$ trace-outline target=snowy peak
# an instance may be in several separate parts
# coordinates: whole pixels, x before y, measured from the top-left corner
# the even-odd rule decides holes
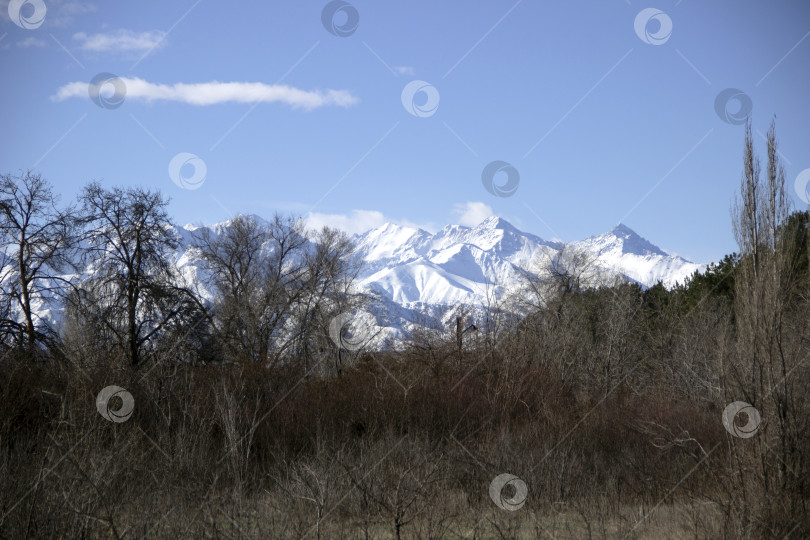
[[[626,225],[620,223],[608,232],[601,235],[588,238],[585,242],[591,241],[591,244],[595,247],[602,253],[615,250],[623,254],[643,256],[669,256],[669,254],[639,235]]]
[[[375,260],[392,256],[397,253],[419,244],[419,240],[431,236],[427,232],[420,229],[398,225],[390,223],[386,223],[357,237],[356,241],[358,249],[367,260]]]
[[[618,224],[607,233],[570,244],[576,251],[584,252],[597,261],[602,268],[615,272],[646,287],[650,287],[661,281],[666,287],[671,287],[678,283],[683,283],[687,277],[703,266],[686,260],[678,256],[669,254],[639,235],[625,224]]]
[[[490,216],[474,228],[478,230],[502,230],[517,233],[522,233],[505,219],[498,216]]]
[[[386,223],[363,234],[354,236],[355,246],[355,254],[363,263],[360,273],[360,277],[367,277],[393,265],[407,264],[419,259],[428,251],[432,237],[430,233],[418,228]]]

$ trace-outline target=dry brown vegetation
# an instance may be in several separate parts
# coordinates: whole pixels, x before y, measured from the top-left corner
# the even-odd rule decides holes
[[[577,397],[572,386],[541,366],[492,364],[443,369],[438,374],[411,361],[364,356],[359,365],[334,378],[307,378],[302,369],[267,370],[256,366],[154,368],[147,375],[127,369],[112,372],[107,368],[79,371],[67,366],[10,366],[4,371],[2,392],[3,480],[3,532],[9,536],[148,536],[299,537],[306,536],[432,537],[554,534],[579,536],[584,529],[627,531],[704,457],[701,448],[726,443],[717,408],[708,404],[687,406],[659,391],[641,397],[622,386],[605,399],[600,389]],[[531,489],[525,509],[512,513],[497,509],[486,493],[490,480],[505,470],[520,476]],[[125,387],[135,397],[136,413],[120,425],[106,421],[94,410],[97,390],[111,384]],[[716,476],[727,458],[725,449],[715,453],[681,485],[680,493],[721,494]]]
[[[320,233],[326,247],[304,257],[289,271],[240,251],[270,238],[292,240],[289,250],[297,250],[295,223],[278,221],[267,231],[246,222],[242,237],[201,240],[208,259],[220,262],[220,303],[208,308],[185,298],[186,290],[162,289],[156,272],[144,297],[118,297],[116,287],[103,288],[109,307],[128,314],[120,327],[107,328],[93,303],[77,302],[59,339],[29,332],[31,326],[3,319],[4,358],[0,365],[0,537],[7,538],[802,538],[810,537],[810,361],[810,274],[808,270],[808,213],[789,213],[772,131],[769,138],[767,178],[760,180],[749,129],[743,179],[735,221],[741,251],[673,290],[621,284],[595,289],[582,286],[580,269],[558,266],[527,281],[523,300],[544,299],[521,321],[498,316],[466,335],[460,354],[454,331],[416,334],[403,352],[338,351],[327,335],[329,316],[358,300],[350,294],[351,268],[344,264],[345,239],[330,230]],[[125,388],[134,397],[135,411],[124,423],[109,422],[95,410],[98,391],[111,384]],[[516,511],[501,510],[489,497],[489,483],[502,472],[516,475],[529,487],[525,505]],[[725,406],[743,400],[757,408],[763,421],[752,438],[733,437],[720,422]],[[274,328],[281,323],[300,329],[291,340],[277,341]],[[146,301],[152,323],[139,319],[127,301]],[[229,250],[249,256],[249,264],[234,264]],[[19,297],[7,293],[2,310]]]

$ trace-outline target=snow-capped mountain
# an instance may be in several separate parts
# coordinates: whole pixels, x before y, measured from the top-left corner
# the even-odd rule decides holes
[[[424,230],[389,223],[355,236],[355,254],[363,263],[357,282],[358,289],[376,293],[378,301],[374,309],[381,337],[395,340],[418,321],[432,320],[440,325],[455,316],[455,310],[463,305],[475,310],[491,306],[519,288],[526,273],[539,274],[552,263],[564,260],[568,254],[580,254],[597,277],[590,285],[618,277],[648,287],[660,281],[669,288],[703,266],[665,252],[622,224],[607,233],[571,243],[552,242],[519,230],[503,218],[489,217],[474,228],[450,224],[434,234]],[[198,227],[189,225],[176,230],[181,240],[174,262],[187,282],[195,283],[195,289],[207,300],[213,300],[213,290],[207,283],[207,273],[198,252],[192,248],[194,234],[200,232]],[[40,317],[56,327],[61,317],[61,306],[49,302],[36,305]],[[229,221],[208,227],[215,236],[232,225]]]
[[[683,283],[685,279],[704,266],[686,260],[678,256],[667,253],[640,236],[627,226],[620,224],[607,233],[570,244],[574,249],[588,254],[606,268],[612,269],[645,287],[650,287],[661,281],[665,287],[671,288],[678,282]]]
[[[402,306],[470,304],[486,305],[487,299],[515,288],[525,272],[540,273],[551,261],[565,253],[582,253],[590,266],[599,268],[599,275],[606,280],[620,275],[647,288],[661,281],[668,288],[683,280],[702,266],[665,252],[624,225],[619,225],[607,233],[567,244],[546,241],[534,235],[520,231],[503,218],[491,217],[473,228],[456,225],[447,226],[434,235],[424,230],[389,224],[373,229],[356,238],[357,252],[366,263],[360,275],[362,284],[381,293],[392,301]]]
[[[519,282],[522,270],[536,271],[560,250],[563,246],[520,231],[502,218],[490,217],[474,228],[452,225],[447,226],[434,235],[423,230],[388,224],[374,229],[356,238],[356,252],[365,263],[360,275],[361,285],[380,292],[385,297],[406,308],[414,308],[421,305],[450,306],[461,304],[486,305],[493,295],[498,297]]]

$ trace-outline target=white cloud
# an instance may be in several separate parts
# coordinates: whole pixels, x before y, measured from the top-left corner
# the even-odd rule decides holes
[[[45,41],[36,38],[32,36],[16,43],[16,46],[21,48],[38,47],[45,47],[46,45]]]
[[[363,210],[353,209],[349,215],[345,214],[331,214],[309,213],[305,220],[307,227],[311,229],[318,230],[324,226],[341,230],[350,234],[361,234],[366,232],[371,229],[390,223],[415,228],[420,228],[432,232],[435,228],[431,225],[421,225],[415,224],[406,220],[399,220],[386,217],[382,212],[370,210]]]
[[[494,214],[491,207],[482,202],[478,202],[466,201],[468,202],[455,204],[452,211],[453,214],[458,216],[458,224],[471,227],[476,226],[486,219]]]
[[[339,214],[310,213],[305,219],[307,227],[311,229],[318,230],[325,226],[342,230],[350,234],[361,234],[373,228],[383,225],[388,221],[382,213],[378,211],[362,210],[353,209],[351,215]]]
[[[415,71],[413,67],[409,66],[395,66],[394,69],[398,74],[407,75],[414,75]]]
[[[89,35],[82,32],[74,34],[73,39],[79,42],[79,48],[86,51],[112,53],[146,53],[164,44],[165,32],[156,30],[141,32],[136,32],[124,29],[120,29],[109,33],[100,33]]]
[[[149,101],[176,101],[202,106],[230,102],[250,103],[259,102],[271,103],[276,102],[284,103],[293,107],[308,110],[331,105],[346,107],[356,104],[359,100],[347,90],[307,91],[284,85],[269,85],[262,83],[234,82],[180,83],[172,85],[156,84],[137,78],[120,78],[124,83],[127,91],[124,98]],[[61,101],[71,98],[88,98],[88,82],[71,82],[59,88],[55,95],[51,96],[52,101]],[[102,85],[103,92],[107,85]]]

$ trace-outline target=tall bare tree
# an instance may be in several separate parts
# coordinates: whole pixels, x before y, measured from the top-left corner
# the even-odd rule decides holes
[[[781,162],[773,123],[768,133],[766,179],[762,180],[760,165],[753,148],[750,122],[746,129],[743,174],[739,198],[734,208],[735,235],[742,253],[735,282],[734,313],[737,336],[737,355],[723,366],[723,390],[727,402],[742,400],[754,406],[764,420],[755,439],[746,445],[732,438],[731,447],[734,464],[738,471],[740,500],[753,527],[762,527],[764,522],[779,514],[787,520],[807,514],[806,502],[795,495],[806,490],[806,480],[792,472],[802,470],[803,460],[800,450],[807,428],[807,392],[805,386],[807,371],[802,365],[806,359],[807,301],[798,293],[800,262],[795,255],[795,235],[807,233],[795,229],[796,220],[790,220],[790,201],[786,194],[784,169]],[[757,506],[752,506],[752,489],[758,490],[764,497]]]
[[[159,193],[139,188],[113,188],[107,191],[96,182],[86,187],[81,197],[85,263],[89,263],[92,275],[84,289],[83,301],[86,307],[102,310],[105,323],[132,366],[139,366],[143,348],[162,331],[182,309],[178,304],[187,294],[179,285],[171,256],[180,243],[166,210],[169,201]]]
[[[291,314],[292,308],[304,294],[304,278],[303,251],[307,244],[302,222],[276,215],[271,222],[265,222],[256,217],[239,215],[219,231],[203,228],[195,235],[194,243],[211,273],[218,297],[214,310],[219,338],[233,358],[247,357],[254,361],[267,361],[275,338],[280,334]]]
[[[312,345],[327,335],[330,314],[354,307],[356,300],[350,300],[349,292],[357,268],[350,256],[351,243],[345,234],[326,228],[316,233],[310,239],[301,219],[277,216],[267,222],[255,216],[240,215],[218,230],[202,228],[196,233],[194,243],[206,263],[218,295],[214,312],[219,338],[232,358],[261,362],[277,362],[282,356],[299,355],[306,357],[323,348],[322,344]]]
[[[70,215],[70,209],[57,208],[58,196],[54,194],[51,185],[38,174],[29,171],[16,176],[6,174],[0,177],[0,244],[6,255],[13,260],[14,278],[7,291],[22,313],[24,320],[27,348],[33,352],[39,334],[31,302],[44,300],[47,295],[57,292],[64,280],[59,276],[68,264],[68,250],[72,245],[73,220]]]
[[[336,344],[324,343],[333,317],[342,314],[354,312],[371,303],[372,295],[355,292],[354,283],[362,264],[353,255],[354,246],[347,234],[335,229],[325,227],[312,233],[312,243],[304,258],[305,270],[305,287],[301,307],[298,311],[296,339],[297,352],[305,358],[313,356],[316,351],[329,350]],[[349,325],[357,333],[353,337],[367,343],[377,336],[374,331],[362,325],[361,321]],[[344,361],[344,356],[351,352],[338,346],[335,358],[335,371],[340,374]],[[361,348],[353,354],[359,354]]]

